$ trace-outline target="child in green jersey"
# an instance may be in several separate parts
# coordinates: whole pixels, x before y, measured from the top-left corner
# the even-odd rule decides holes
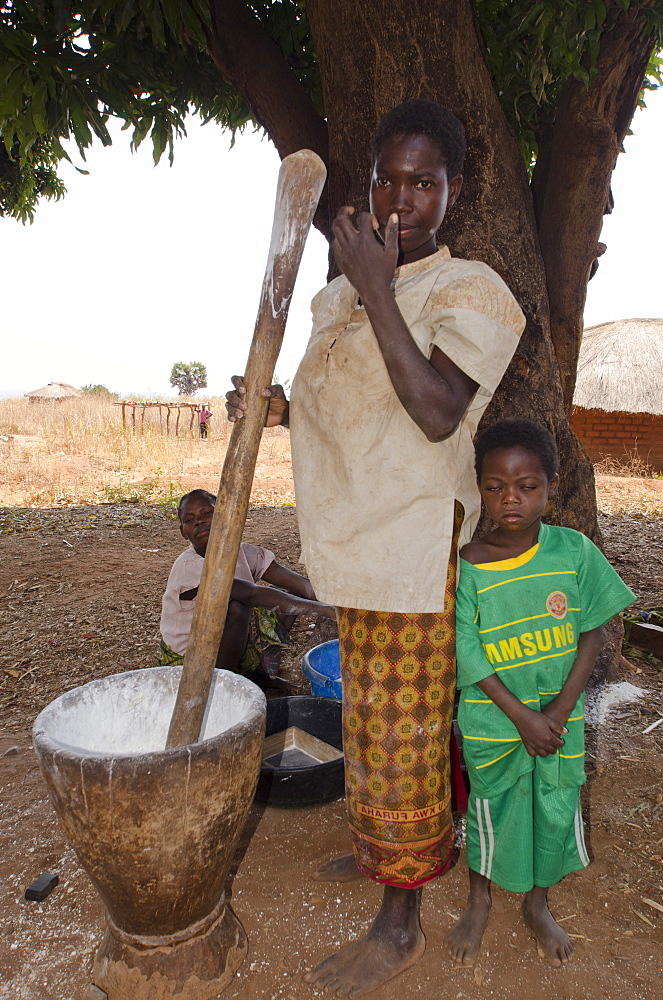
[[[469,904],[447,940],[451,956],[462,965],[474,964],[491,909],[491,881],[507,890],[524,893],[523,915],[553,967],[569,962],[574,944],[549,911],[546,892],[569,872],[582,869],[589,861],[584,842],[579,793],[584,780],[584,690],[602,643],[602,626],[635,598],[590,539],[574,530],[542,524],[541,517],[559,482],[555,441],[543,426],[529,421],[511,420],[492,425],[476,443],[476,473],[483,502],[496,527],[479,540],[463,546],[457,602],[457,662],[460,697],[458,716],[471,788],[467,820],[467,858],[470,880]]]

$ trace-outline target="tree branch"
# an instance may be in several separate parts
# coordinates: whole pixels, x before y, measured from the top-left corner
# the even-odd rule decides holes
[[[240,92],[258,122],[266,129],[281,158],[303,148],[313,149],[328,165],[328,144],[326,123],[316,110],[310,98],[291,70],[281,52],[260,21],[243,0],[210,0],[213,28],[208,34],[208,46],[211,57],[225,80]],[[315,222],[318,228],[329,238],[329,222],[323,194]]]
[[[551,317],[551,334],[562,378],[565,407],[570,408],[575,386],[577,363],[582,335],[586,288],[593,262],[606,249],[599,241],[603,218],[610,196],[610,180],[622,142],[634,113],[649,59],[656,43],[656,34],[649,30],[641,13],[619,13],[615,22],[607,25],[602,36],[597,73],[589,87],[572,78],[565,84],[558,106],[552,141],[543,171],[535,180],[540,245],[545,265]]]

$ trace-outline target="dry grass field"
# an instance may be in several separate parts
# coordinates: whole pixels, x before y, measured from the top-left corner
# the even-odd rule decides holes
[[[207,441],[199,438],[196,425],[190,432],[188,415],[182,415],[178,437],[174,433],[174,415],[171,419],[170,434],[166,434],[165,410],[147,409],[143,420],[138,412],[134,431],[128,406],[126,429],[122,423],[122,409],[109,398],[90,395],[70,400],[33,404],[24,398],[0,400],[0,506],[28,508],[66,507],[79,504],[135,502],[152,503],[166,502],[199,485],[215,492],[232,426],[225,419],[224,398],[207,398],[213,414]],[[625,454],[624,463],[611,460],[596,467],[597,490],[600,510],[608,515],[663,515],[663,478],[650,475],[646,467]],[[289,433],[279,427],[264,432],[255,475],[253,498],[256,502],[278,496],[282,502],[294,501],[291,479]]]
[[[182,414],[179,436],[175,437],[173,415],[169,436],[165,432],[165,411],[160,416],[156,408],[147,409],[142,426],[138,413],[136,430],[132,431],[129,413],[126,430],[122,424],[122,409],[109,398],[90,395],[60,402],[31,403],[23,398],[0,401],[0,506],[25,507],[68,506],[81,503],[156,502],[169,499],[197,486],[216,490],[231,427],[225,418],[224,399],[208,399],[213,415],[207,440],[199,439],[197,425],[189,432],[189,414]],[[289,479],[290,450],[288,432],[277,428],[265,433],[256,473],[258,482],[267,465],[272,466],[269,478],[282,479],[284,468]]]

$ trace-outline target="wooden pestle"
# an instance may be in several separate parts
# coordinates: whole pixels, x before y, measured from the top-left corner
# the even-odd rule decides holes
[[[166,745],[172,747],[195,743],[199,740],[223,629],[248,506],[258,451],[269,401],[261,396],[262,389],[271,384],[284,333],[289,306],[306,239],[326,178],[326,169],[321,159],[311,150],[301,150],[284,158],[280,167],[272,232],[258,312],[245,375],[247,410],[244,417],[234,423],[223,467],[183,669]]]

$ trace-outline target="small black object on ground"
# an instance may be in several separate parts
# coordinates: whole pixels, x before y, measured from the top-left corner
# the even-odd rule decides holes
[[[312,696],[296,696],[270,699],[267,704],[266,745],[256,796],[257,800],[271,806],[286,807],[301,807],[334,801],[344,795],[344,764],[342,754],[341,702],[331,698]]]
[[[57,885],[59,881],[58,875],[47,872],[38,877],[25,891],[25,899],[31,901],[43,901]]]

